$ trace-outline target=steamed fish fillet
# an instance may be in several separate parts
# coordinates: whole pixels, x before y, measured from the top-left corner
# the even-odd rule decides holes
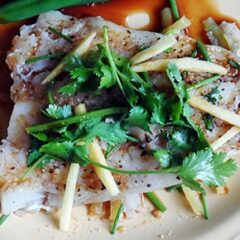
[[[36,24],[29,26],[23,26],[20,31],[20,35],[15,37],[13,41],[13,46],[8,55],[7,62],[12,71],[13,85],[11,89],[11,95],[15,104],[8,130],[8,136],[1,147],[0,156],[1,210],[3,214],[9,214],[18,210],[30,211],[44,209],[49,210],[61,206],[69,165],[61,162],[52,162],[42,169],[36,170],[25,182],[20,182],[19,179],[26,169],[26,161],[30,140],[25,131],[25,127],[41,122],[40,109],[47,104],[46,91],[46,86],[40,84],[58,62],[53,60],[45,60],[30,64],[24,64],[27,59],[61,50],[67,52],[71,49],[72,45],[51,33],[47,27],[51,26],[59,30],[64,34],[70,35],[75,43],[85,38],[89,33],[96,31],[97,35],[91,46],[91,50],[95,50],[97,44],[103,42],[102,29],[105,25],[109,27],[109,36],[111,48],[122,56],[131,57],[143,46],[149,46],[162,37],[160,34],[140,31],[133,31],[104,20],[100,17],[77,20],[71,17],[63,15],[59,12],[50,12],[40,16]],[[114,177],[122,193],[117,198],[124,199],[127,195],[139,210],[141,193],[151,191],[179,183],[175,175],[171,174],[130,176],[114,174]],[[75,197],[75,205],[107,201],[111,198],[91,166],[80,169]],[[108,158],[108,164],[113,167],[120,167],[124,169],[139,170],[154,169],[159,167],[154,159],[142,155],[143,150],[136,146],[126,144]],[[88,105],[89,109],[100,107],[98,99],[91,99]],[[85,100],[85,96],[77,96],[80,102]],[[129,203],[129,211],[133,211],[134,207]]]
[[[69,43],[53,34],[48,30],[49,26],[56,28],[64,34],[72,36],[74,43],[79,41],[95,30],[98,34],[90,48],[95,51],[97,43],[103,43],[102,27],[106,25],[109,29],[110,48],[122,56],[131,57],[143,46],[150,46],[163,36],[157,33],[130,30],[97,17],[78,20],[64,15],[59,12],[51,12],[41,15],[35,25],[21,27],[20,35],[14,38],[13,46],[8,55],[7,62],[11,70],[14,83],[11,89],[12,98],[16,104],[13,113],[8,130],[9,136],[1,147],[0,157],[1,211],[6,214],[20,210],[30,211],[44,209],[49,210],[61,206],[62,198],[69,167],[66,163],[53,162],[42,169],[37,169],[24,183],[17,181],[26,168],[26,159],[30,140],[24,131],[25,127],[41,122],[40,109],[47,105],[46,86],[40,84],[58,62],[53,60],[45,60],[30,64],[25,64],[26,59],[58,51],[68,51],[73,47]],[[219,47],[208,46],[208,49],[213,62],[220,64],[228,69],[228,74],[210,85],[202,87],[190,93],[201,96],[203,92],[208,92],[216,85],[223,89],[221,93],[223,98],[218,105],[238,112],[238,99],[240,87],[238,81],[239,72],[229,66],[227,62],[229,58],[236,58],[231,52]],[[134,203],[135,210],[140,208],[141,193],[155,190],[179,183],[179,181],[174,174],[144,175],[127,175],[113,174],[121,192],[116,198],[122,199],[128,197]],[[108,164],[113,167],[134,170],[154,169],[159,167],[158,163],[150,156],[146,156],[140,145],[126,143],[109,157]],[[107,201],[111,199],[108,193],[94,172],[92,166],[80,169],[75,196],[75,205]],[[160,54],[155,58],[177,58],[188,56],[195,48],[195,40],[181,34],[172,52]],[[231,127],[225,123],[217,124],[216,130],[211,132],[206,130],[201,118],[203,113],[195,109],[193,119],[200,126],[209,142],[214,141]],[[73,99],[60,99],[56,96],[55,101],[61,104],[69,102],[74,105],[84,101],[89,110],[105,106],[101,101],[86,98],[81,94]],[[150,137],[143,131],[137,128],[132,131],[151,150],[158,146],[158,134],[159,128],[153,126],[153,133]],[[165,74],[151,73],[155,87],[160,88],[170,86]],[[187,83],[191,84],[209,77],[207,73],[198,74],[189,72],[186,79]],[[224,149],[228,150],[232,147],[226,144]],[[12,166],[16,167],[12,170],[5,169]],[[108,96],[111,100],[111,93],[105,92]],[[21,104],[25,104],[26,108],[20,108]],[[115,101],[122,101],[118,97]],[[103,150],[105,145],[101,143]],[[149,143],[146,139],[151,139]],[[129,204],[133,210],[134,207]]]

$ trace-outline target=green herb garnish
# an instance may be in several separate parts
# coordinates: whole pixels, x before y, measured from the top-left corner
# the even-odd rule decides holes
[[[49,30],[54,33],[58,36],[64,39],[70,43],[72,43],[73,42],[71,38],[68,36],[63,34],[59,31],[56,29],[52,27],[49,27]]]
[[[211,115],[207,114],[205,114],[204,116],[203,114],[204,125],[205,123],[205,128],[210,131],[212,131],[214,128],[214,124],[213,117]]]
[[[211,83],[219,79],[221,76],[217,74],[218,75],[215,75],[211,77],[204,80],[200,81],[195,84],[191,85],[187,87],[187,90],[190,91],[194,89],[198,88]]]
[[[153,192],[147,192],[149,193],[145,193],[148,198],[159,211],[164,212],[167,210],[167,209],[163,203],[157,195]]]
[[[226,153],[214,153],[210,148],[206,150],[201,150],[192,154],[191,154],[184,159],[182,166],[179,172],[178,171],[178,175],[182,180],[184,185],[192,189],[201,192],[205,192],[201,186],[197,180],[200,180],[204,185],[209,186],[223,186],[225,183],[227,178],[231,176],[237,169],[236,163],[232,159],[226,160]]]
[[[43,60],[52,59],[56,59],[64,56],[65,54],[65,52],[61,51],[56,52],[51,54],[48,54],[32,58],[26,60],[25,63],[25,64],[29,64],[37,62]]]
[[[56,0],[50,0],[52,1],[44,0],[39,1],[33,0],[15,0],[3,5],[0,9],[0,23],[3,24],[22,20],[30,18],[38,15],[44,12],[48,12],[49,11],[63,8],[75,5],[80,5],[103,2],[106,2],[106,0],[60,0],[62,1]]]
[[[201,195],[202,204],[203,204],[204,213],[204,217],[207,221],[209,218],[209,213],[206,200],[206,195],[207,194],[203,193]]]
[[[117,227],[118,224],[122,213],[124,209],[124,206],[121,202],[121,205],[120,205],[118,210],[113,224],[111,230],[111,234],[115,234]]]
[[[5,222],[10,215],[2,215],[0,218],[0,226]]]
[[[211,59],[205,46],[202,42],[198,40],[196,43],[197,48],[199,49],[203,56],[205,60],[211,62]]]
[[[228,63],[233,67],[237,69],[238,70],[240,70],[240,64],[237,62],[231,59],[229,59]]]
[[[72,108],[70,105],[66,105],[60,106],[56,104],[49,104],[49,105],[44,112],[45,112],[46,115],[53,119],[65,119],[73,115]]]
[[[176,0],[169,0],[169,2],[172,12],[174,20],[177,21],[180,17],[178,10],[178,9],[177,5]]]
[[[219,88],[218,87],[214,87],[214,89],[213,87],[209,93],[204,95],[205,98],[210,102],[214,104],[214,105],[218,103],[218,101],[222,98],[220,94]]]
[[[37,132],[45,131],[53,128],[62,127],[78,123],[81,123],[82,121],[97,117],[101,117],[102,118],[109,115],[115,114],[119,114],[126,113],[128,110],[128,108],[122,107],[114,107],[116,108],[111,108],[98,110],[81,115],[77,116],[73,116],[68,118],[55,121],[47,123],[37,125],[30,127],[26,129],[29,134]]]

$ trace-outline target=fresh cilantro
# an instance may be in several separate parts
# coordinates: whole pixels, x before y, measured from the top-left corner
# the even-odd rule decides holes
[[[167,72],[168,76],[173,86],[175,92],[178,98],[179,99],[174,101],[171,107],[171,119],[177,124],[183,124],[190,127],[195,131],[198,136],[198,143],[199,149],[204,148],[209,146],[208,142],[207,142],[201,129],[192,121],[191,117],[193,113],[193,111],[191,107],[188,103],[187,101],[189,97],[186,86],[182,79],[182,77],[175,63],[171,63],[168,65]]]
[[[155,150],[153,153],[154,158],[160,163],[161,168],[168,168],[170,166],[171,156],[171,152],[170,154],[169,150],[163,149],[157,149],[159,150]]]
[[[46,144],[42,145],[39,151],[42,153],[50,155],[57,157],[61,159],[68,159],[70,156],[70,151],[71,149],[72,151],[74,143],[70,141],[60,142],[55,141],[51,141]]]
[[[209,186],[223,186],[226,182],[227,178],[233,175],[233,174],[237,169],[236,163],[232,159],[226,160],[226,153],[215,153],[209,148],[205,150],[201,150],[197,152],[193,153],[184,159],[182,166],[177,175],[182,179],[184,184],[192,189],[203,192],[203,190],[199,182],[197,181],[201,181],[204,185]]]
[[[210,131],[212,131],[214,128],[214,124],[213,117],[211,115],[207,114],[205,114],[204,116],[203,114],[204,125],[205,123],[205,128]]]
[[[184,104],[183,112],[183,116],[186,118],[187,122],[192,128],[196,133],[198,137],[197,146],[198,144],[199,149],[209,147],[209,144],[205,137],[203,132],[200,127],[195,124],[191,118],[192,114],[193,114],[193,110],[189,104],[187,103]]]
[[[42,155],[38,150],[33,150],[29,152],[27,160],[27,165],[28,167],[34,164]]]
[[[184,81],[183,82],[182,77],[176,65],[176,64],[170,62],[168,65],[167,69],[167,73],[168,77],[170,80],[174,89],[177,99],[172,103],[171,108],[171,118],[174,122],[178,122],[183,112],[184,103],[186,102],[189,97]]]
[[[67,95],[71,96],[75,94],[76,94],[79,89],[80,85],[76,82],[71,82],[73,83],[70,83],[66,85],[65,85],[59,89],[59,93],[63,94],[67,94]]]
[[[40,141],[44,142],[48,141],[49,138],[48,137],[45,133],[41,132],[37,133],[32,133],[31,135]]]
[[[113,123],[109,123],[101,122],[100,123],[95,125],[90,128],[86,128],[86,137],[85,135],[84,139],[91,139],[94,137],[98,137],[110,145],[117,145],[126,142],[126,141],[128,138],[126,131],[121,127],[120,122]]]
[[[53,119],[62,119],[67,118],[71,116],[72,116],[72,109],[70,105],[66,105],[62,106],[55,104],[50,104],[46,109],[44,112],[46,113],[46,115]]]
[[[161,146],[171,152],[172,159],[171,164],[175,166],[177,166],[181,165],[183,160],[186,156],[192,152],[199,150],[201,145],[197,142],[199,142],[198,137],[195,131],[192,129],[188,127],[180,126],[170,126],[166,127],[163,127],[162,131],[160,132],[159,139],[160,137],[162,143]]]
[[[43,155],[43,154],[38,151],[40,150],[32,149],[29,153],[27,159],[27,165],[30,169],[35,170],[35,168],[42,168],[48,163],[52,160],[55,159],[50,156],[48,155]],[[40,161],[38,164],[39,159]],[[35,167],[33,166],[36,165]]]
[[[144,130],[149,131],[150,131],[148,123],[149,119],[149,115],[147,111],[143,108],[140,106],[134,106],[130,111],[128,118],[126,119],[126,123],[130,125],[131,126],[137,126]]]
[[[112,72],[110,67],[106,65],[102,65],[100,69],[101,73],[100,78],[100,84],[99,89],[107,88],[111,87],[115,84],[115,80],[114,82]]]
[[[64,59],[64,70],[67,72],[69,72],[75,69],[76,68],[83,66],[83,62],[82,58],[78,55],[72,55],[70,56],[69,56],[65,58]]]
[[[88,163],[88,157],[89,153],[87,147],[84,145],[78,145],[70,141],[61,142],[53,141],[55,142],[50,142],[44,145],[42,145],[39,151],[42,153],[52,157],[57,160],[63,160],[71,162],[79,163],[82,166],[86,166]]]
[[[151,115],[150,118],[150,122],[162,125],[163,124],[166,122],[166,109],[165,111],[166,103],[166,97],[164,93],[160,93],[155,91],[155,92],[150,93],[145,96],[142,96],[143,104],[143,105],[148,111]]]
[[[218,88],[219,87],[214,87],[214,89],[213,87],[209,93],[204,95],[205,98],[210,102],[214,104],[214,105],[218,103],[218,101],[222,98],[220,94],[220,92]]]
[[[167,49],[163,52],[167,53],[171,53],[175,50],[171,47]]]

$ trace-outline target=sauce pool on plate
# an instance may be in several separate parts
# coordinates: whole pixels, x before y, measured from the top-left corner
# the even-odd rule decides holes
[[[167,4],[167,0],[118,0],[114,0],[104,4],[95,4],[88,6],[74,7],[63,10],[63,13],[72,15],[79,18],[81,17],[94,16],[101,16],[106,19],[121,25],[128,25],[134,28],[139,28],[147,30],[157,31],[161,31],[160,16],[160,12]],[[189,30],[191,36],[197,39],[203,39],[203,32],[202,21],[211,15],[218,23],[224,20],[228,21],[240,23],[240,15],[232,16],[232,8],[240,8],[240,4],[236,4],[238,0],[229,0],[228,7],[226,9],[226,4],[222,4],[227,0],[177,0],[179,10],[181,15],[186,15],[193,23]],[[0,64],[1,68],[0,75],[0,115],[1,113],[0,122],[0,140],[6,136],[6,131],[13,104],[11,103],[10,96],[10,86],[12,83],[10,76],[10,72],[5,62],[7,51],[11,46],[11,41],[14,35],[18,33],[20,26],[24,23],[13,23],[15,24],[0,25]]]

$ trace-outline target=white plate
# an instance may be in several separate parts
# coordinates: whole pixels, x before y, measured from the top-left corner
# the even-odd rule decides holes
[[[164,191],[160,192],[162,200],[166,204],[168,211],[162,215],[160,219],[154,218],[150,213],[153,208],[150,204],[146,204],[146,206],[141,213],[136,214],[132,219],[122,221],[118,226],[124,226],[125,231],[121,233],[117,232],[113,237],[109,232],[109,225],[108,221],[101,221],[94,217],[88,217],[84,207],[74,209],[70,233],[62,233],[57,228],[57,220],[56,216],[42,214],[27,214],[23,216],[11,216],[0,229],[0,240],[24,240],[28,239],[37,240],[77,240],[81,239],[96,240],[108,240],[117,239],[130,240],[134,239],[143,240],[155,240],[159,239],[178,240],[186,240],[190,239],[203,240],[210,240],[214,239],[223,240],[240,240],[240,234],[239,224],[240,214],[240,183],[239,185],[240,172],[231,179],[228,186],[230,191],[227,195],[219,196],[214,193],[210,193],[207,198],[208,205],[210,210],[210,220],[204,220],[203,218],[195,216],[190,209],[183,195],[177,192],[173,193],[169,193]]]

